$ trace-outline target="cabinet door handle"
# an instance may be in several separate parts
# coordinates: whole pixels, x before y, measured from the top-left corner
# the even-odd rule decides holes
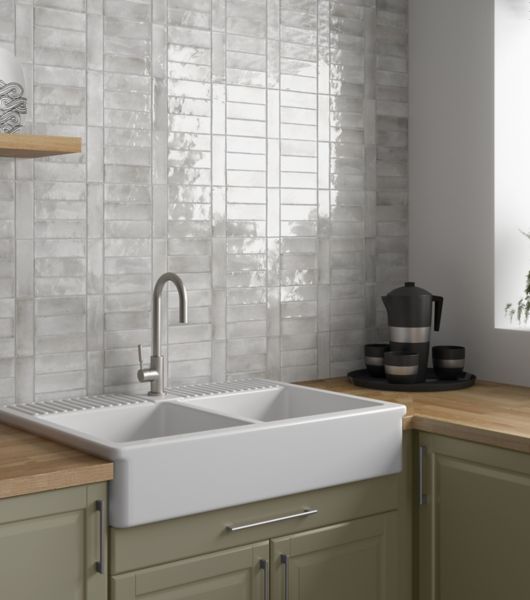
[[[96,510],[99,516],[99,559],[96,563],[96,572],[103,574],[104,572],[104,559],[105,557],[104,550],[104,500],[96,500],[95,505]]]
[[[281,562],[284,568],[284,600],[289,600],[289,556],[286,554],[281,554],[280,557]]]
[[[294,519],[306,517],[314,514],[318,513],[318,509],[307,509],[302,512],[292,514],[261,521],[254,522],[237,526],[227,525],[226,528],[229,532],[234,532],[248,529],[252,528],[276,523]]]
[[[263,584],[263,596],[264,600],[269,600],[270,596],[269,589],[269,562],[265,559],[261,559],[259,564],[260,568],[263,572],[264,583]]]
[[[418,486],[418,496],[419,506],[427,504],[427,496],[424,492],[424,466],[427,448],[424,446],[419,446],[419,461],[418,465],[419,469]]]

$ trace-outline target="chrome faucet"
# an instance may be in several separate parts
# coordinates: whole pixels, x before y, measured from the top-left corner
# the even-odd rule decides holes
[[[149,368],[143,369],[142,350],[142,346],[138,344],[138,349],[140,368],[137,373],[138,379],[141,383],[148,382],[151,384],[149,396],[163,396],[165,392],[164,357],[162,356],[161,343],[161,295],[164,287],[167,282],[172,282],[177,289],[179,297],[179,323],[187,323],[187,292],[184,284],[179,276],[173,272],[168,272],[159,277],[155,285],[153,293],[152,322],[152,354]]]

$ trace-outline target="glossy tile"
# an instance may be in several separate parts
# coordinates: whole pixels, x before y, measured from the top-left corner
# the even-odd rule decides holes
[[[190,326],[175,326],[176,296],[171,293],[168,334],[171,380],[202,381],[258,374],[295,379],[341,374],[358,363],[365,332],[380,326],[379,290],[407,275],[407,1],[269,0],[45,1],[15,0],[0,8],[0,43],[17,51],[30,85],[28,127],[39,133],[79,135],[87,142],[80,156],[0,163],[0,374],[2,403],[78,393],[142,389],[135,381],[135,344],[149,342],[149,295],[155,276],[169,267],[181,272],[190,291]]]

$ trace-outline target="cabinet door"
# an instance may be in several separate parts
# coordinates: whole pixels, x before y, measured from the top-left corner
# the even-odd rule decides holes
[[[530,457],[525,454],[429,434],[421,434],[419,439],[420,447],[425,449],[423,461],[423,501],[419,509],[419,600],[497,600],[530,598]]]
[[[111,600],[135,600],[140,598],[144,600],[202,600],[268,600],[269,592],[269,542],[263,542],[258,544],[249,545],[146,569],[123,575],[114,576],[111,580]]]
[[[398,557],[396,513],[392,512],[352,521],[273,540],[271,547],[271,599],[276,600],[392,600],[397,598],[397,561]]]
[[[12,600],[104,600],[107,596],[107,575],[96,572],[96,562],[99,558],[100,542],[99,514],[95,506],[95,499],[104,500],[107,487],[103,485],[85,486],[0,500],[0,598]]]

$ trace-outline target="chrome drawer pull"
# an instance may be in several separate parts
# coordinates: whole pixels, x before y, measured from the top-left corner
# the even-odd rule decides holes
[[[260,569],[263,570],[264,584],[264,600],[270,600],[269,583],[269,564],[267,560],[261,558],[260,563]]]
[[[280,559],[281,563],[284,567],[284,600],[289,600],[289,556],[286,554],[281,554]]]
[[[419,461],[418,494],[418,500],[420,506],[427,504],[427,496],[424,492],[424,471],[425,463],[427,448],[424,446],[419,446]]]
[[[233,532],[244,530],[260,526],[268,525],[299,518],[302,518],[318,513],[318,509],[307,509],[302,512],[292,514],[284,516],[256,522],[240,525],[239,526],[227,525],[226,528],[228,531]]]
[[[96,510],[99,515],[99,559],[96,563],[96,572],[103,574],[104,572],[104,513],[104,502],[101,500],[96,500],[95,505]]]

